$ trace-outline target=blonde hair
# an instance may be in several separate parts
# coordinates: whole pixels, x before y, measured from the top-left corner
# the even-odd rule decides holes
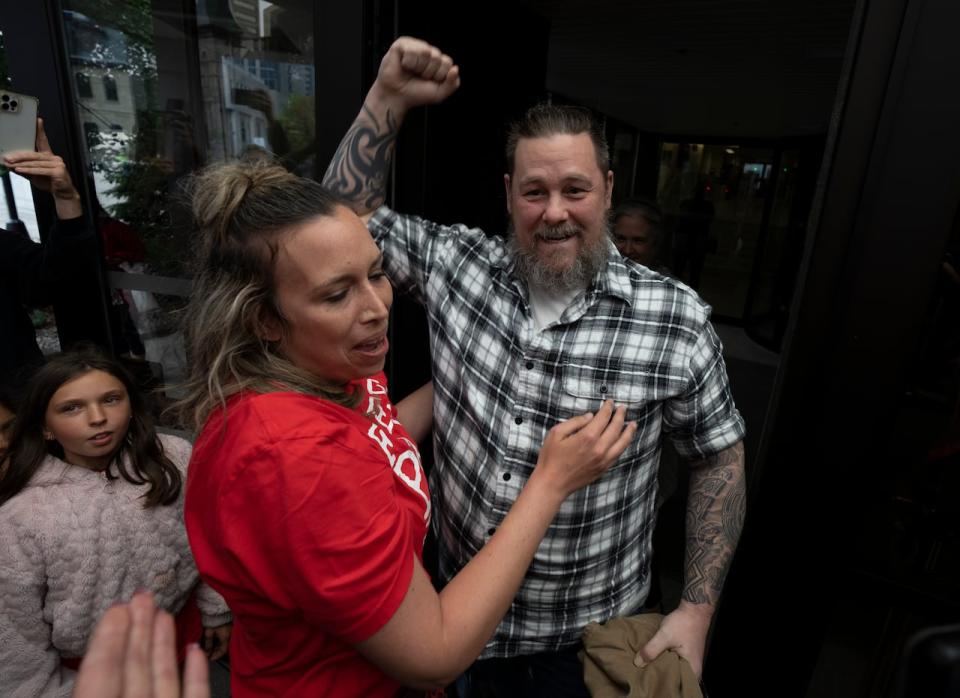
[[[277,165],[262,161],[215,166],[197,173],[188,185],[194,218],[200,241],[199,264],[185,318],[185,340],[188,363],[188,377],[184,384],[185,395],[175,406],[183,423],[198,431],[213,410],[225,407],[228,397],[244,391],[265,392],[293,391],[317,396],[353,408],[360,398],[344,384],[331,384],[292,363],[279,352],[277,344],[262,338],[264,321],[274,319],[285,332],[288,326],[276,302],[274,276],[279,239],[315,217],[331,217],[342,203],[317,182],[297,176]]]

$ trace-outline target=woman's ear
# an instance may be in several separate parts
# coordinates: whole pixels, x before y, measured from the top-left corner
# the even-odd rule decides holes
[[[52,441],[55,440],[55,437],[51,431],[50,431],[45,427],[44,426],[43,433],[43,438],[48,441]]]
[[[261,340],[277,343],[281,340],[283,333],[281,322],[275,313],[271,312],[265,308],[261,309],[257,325],[257,334]]]

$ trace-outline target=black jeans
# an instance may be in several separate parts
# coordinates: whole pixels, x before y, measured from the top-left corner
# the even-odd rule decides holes
[[[507,658],[495,658],[475,662],[457,683],[458,698],[591,698],[583,680],[583,666],[576,654],[583,648],[578,645],[556,652],[544,653]]]

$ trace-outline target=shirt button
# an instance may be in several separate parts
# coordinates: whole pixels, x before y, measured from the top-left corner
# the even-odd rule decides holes
[[[525,365],[525,368],[529,370],[534,368],[534,363],[531,361],[527,361]]]
[[[511,478],[511,474],[508,472],[504,473],[503,473],[502,477],[504,481],[509,481]]]
[[[489,536],[493,536],[495,534],[496,530],[495,528],[491,527],[487,532]]]
[[[515,418],[515,423],[518,425],[522,424],[523,420],[522,417],[518,416],[516,417]]]
[[[601,393],[605,394],[607,391],[607,386],[605,385],[601,385],[599,389],[600,393]]]

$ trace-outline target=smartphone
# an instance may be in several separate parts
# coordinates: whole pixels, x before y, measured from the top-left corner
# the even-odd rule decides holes
[[[34,97],[20,94],[0,89],[0,159],[8,153],[16,151],[34,151],[36,142],[36,128],[38,109],[38,99]]]

